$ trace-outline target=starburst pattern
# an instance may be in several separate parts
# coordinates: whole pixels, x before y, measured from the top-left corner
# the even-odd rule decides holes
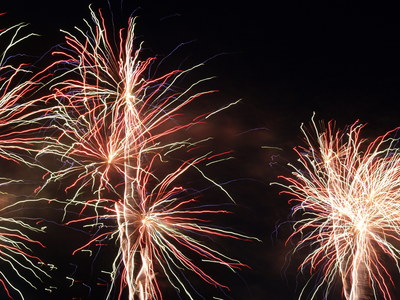
[[[400,241],[400,152],[396,147],[398,140],[392,137],[394,130],[369,142],[359,136],[363,127],[357,122],[344,131],[337,130],[331,121],[321,133],[313,121],[313,126],[316,136],[316,141],[303,130],[308,146],[295,149],[299,158],[299,167],[294,166],[293,177],[282,177],[288,181],[289,185],[282,185],[293,198],[290,202],[293,206],[293,213],[298,219],[294,225],[294,231],[288,240],[297,240],[296,251],[310,246],[310,250],[300,267],[301,271],[309,268],[311,273],[322,270],[322,275],[309,298],[316,298],[317,293],[322,290],[324,298],[328,298],[331,287],[337,278],[341,278],[344,298],[353,300],[360,299],[371,294],[377,299],[391,299],[390,286],[394,285],[390,272],[392,268],[387,265],[388,259],[400,271],[399,264],[400,253],[398,245]],[[300,297],[304,296],[304,288]]]

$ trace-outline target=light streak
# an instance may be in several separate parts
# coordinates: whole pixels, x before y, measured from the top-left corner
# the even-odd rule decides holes
[[[18,63],[16,66],[10,63],[11,59],[7,57],[12,47],[35,34],[30,34],[20,37],[22,30],[28,25],[21,23],[4,30],[0,32],[0,40],[6,46],[0,53],[0,158],[29,165],[34,165],[33,161],[25,158],[30,156],[29,152],[38,152],[39,146],[45,138],[38,133],[45,128],[38,126],[39,120],[43,118],[43,110],[38,108],[37,104],[39,99],[30,99],[36,90],[41,87],[46,76],[43,71],[33,75],[25,63]],[[10,35],[9,44],[4,40]]]
[[[38,247],[45,248],[45,246],[40,242],[31,238],[26,232],[35,233],[33,232],[44,233],[45,227],[40,228],[33,226],[17,217],[14,209],[26,201],[23,200],[17,201],[15,196],[6,192],[6,188],[8,188],[14,184],[20,184],[19,181],[4,178],[0,178],[0,186],[1,190],[0,201],[0,260],[2,263],[0,270],[0,282],[7,295],[11,299],[18,297],[25,300],[24,293],[21,289],[24,285],[37,289],[36,282],[41,282],[44,277],[51,277],[44,269],[46,265],[39,257],[33,254],[33,248]]]
[[[223,265],[232,270],[240,268],[243,264],[213,249],[203,241],[204,236],[250,240],[246,236],[207,224],[207,215],[228,213],[224,210],[210,209],[201,204],[196,204],[199,200],[189,197],[190,193],[175,181],[194,169],[207,183],[219,188],[230,197],[223,187],[208,177],[198,166],[202,162],[211,164],[215,160],[221,160],[224,154],[206,154],[187,159],[177,166],[171,158],[177,152],[190,155],[202,142],[188,139],[177,140],[178,133],[200,122],[214,113],[208,113],[181,124],[177,120],[184,108],[201,96],[212,92],[194,92],[196,86],[208,79],[203,79],[183,90],[176,88],[178,82],[198,65],[187,70],[175,70],[156,78],[148,78],[149,68],[155,58],[140,60],[141,46],[135,50],[134,20],[130,18],[127,30],[120,30],[118,38],[108,33],[104,18],[91,11],[94,27],[87,22],[88,30],[79,30],[79,37],[66,32],[67,47],[54,54],[64,56],[56,65],[64,66],[70,70],[58,76],[53,87],[54,94],[47,99],[47,103],[56,103],[52,112],[55,120],[53,124],[60,131],[59,138],[50,141],[40,154],[51,154],[59,157],[66,167],[55,171],[48,170],[47,182],[42,188],[52,181],[72,181],[65,189],[73,195],[65,207],[65,217],[71,205],[82,205],[81,214],[90,215],[72,220],[66,224],[81,223],[104,230],[73,252],[88,251],[91,246],[102,245],[107,239],[118,238],[119,252],[114,262],[111,274],[114,287],[119,289],[119,299],[126,287],[129,292],[129,299],[162,299],[158,273],[163,274],[174,289],[194,300],[192,285],[185,282],[184,273],[188,270],[215,287],[229,288],[214,279],[202,268],[193,262],[189,254],[199,257],[203,262]],[[104,220],[113,220],[117,227],[101,226]],[[117,46],[110,42],[117,40]],[[119,272],[121,279],[117,285]]]
[[[288,184],[280,184],[286,189],[285,193],[294,197],[289,201],[293,206],[293,216],[298,218],[293,227],[294,233],[287,239],[298,241],[294,251],[308,249],[306,257],[300,266],[301,271],[309,270],[312,275],[322,270],[321,276],[308,297],[315,300],[320,292],[326,300],[335,281],[340,278],[344,297],[350,300],[370,298],[391,300],[390,287],[394,284],[391,274],[393,268],[400,272],[399,264],[400,256],[400,151],[395,147],[399,141],[391,137],[392,131],[371,141],[361,138],[360,133],[363,127],[357,122],[344,131],[336,130],[332,122],[321,133],[313,120],[316,139],[302,128],[308,146],[295,149],[299,157],[299,166],[290,165],[294,170],[291,177],[281,177],[287,180]],[[306,286],[301,293],[300,298],[306,295]],[[391,268],[387,263],[391,261]]]
[[[21,23],[0,31],[0,38],[3,48],[0,53],[0,159],[33,166],[33,160],[27,158],[32,151],[38,151],[38,144],[42,143],[43,138],[34,134],[43,129],[32,125],[36,123],[39,113],[35,108],[36,100],[27,100],[26,98],[31,95],[45,77],[40,73],[32,76],[25,63],[11,64],[13,57],[8,57],[10,51],[15,45],[35,34],[21,35],[21,31],[27,26]],[[21,290],[25,284],[36,289],[37,282],[41,281],[43,277],[50,277],[42,268],[46,265],[40,258],[33,254],[35,247],[45,247],[42,243],[31,238],[27,233],[44,232],[44,227],[40,228],[30,225],[28,221],[18,217],[12,209],[25,202],[7,191],[12,184],[20,184],[20,180],[14,180],[6,178],[0,178],[0,259],[1,263],[0,274],[0,284],[9,298],[17,298],[24,299],[24,294]]]
[[[91,226],[96,226],[100,223],[116,220],[118,225],[116,229],[111,229],[107,226],[87,243],[74,252],[84,250],[92,245],[103,242],[113,236],[119,237],[121,250],[114,262],[113,278],[117,280],[117,274],[122,272],[121,285],[121,294],[125,286],[129,289],[130,299],[162,299],[162,292],[159,286],[159,276],[166,277],[172,286],[191,299],[196,299],[193,288],[185,282],[189,273],[195,274],[208,283],[216,287],[230,289],[215,279],[202,267],[197,265],[194,261],[201,261],[205,264],[217,264],[222,265],[234,271],[245,265],[223,254],[212,248],[204,240],[204,236],[208,236],[207,241],[213,236],[221,238],[230,238],[244,240],[250,240],[246,236],[227,230],[213,226],[208,216],[230,213],[222,209],[216,209],[209,205],[205,205],[190,191],[175,183],[186,171],[207,158],[204,157],[196,161],[183,163],[175,172],[168,174],[160,181],[150,175],[151,165],[139,175],[136,191],[136,199],[140,199],[138,206],[127,203],[122,200],[96,199],[87,202],[85,209],[89,211],[93,208],[99,211],[98,215],[70,221],[66,224],[94,222]],[[113,282],[114,287],[118,287],[118,282]],[[153,186],[152,190],[147,190],[149,186]],[[103,205],[107,202],[111,205]],[[123,263],[121,271],[121,260]]]

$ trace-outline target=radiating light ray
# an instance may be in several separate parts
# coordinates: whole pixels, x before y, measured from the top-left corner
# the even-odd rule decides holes
[[[99,229],[90,241],[75,250],[74,254],[113,238],[118,239],[119,249],[111,276],[120,298],[127,287],[130,299],[162,299],[162,294],[157,273],[162,273],[176,290],[185,293],[187,297],[194,299],[193,290],[183,277],[184,270],[194,273],[204,281],[216,287],[228,288],[212,277],[188,255],[194,255],[204,262],[223,265],[233,270],[244,265],[213,249],[204,242],[204,236],[250,240],[245,236],[207,224],[206,215],[225,214],[225,210],[209,209],[202,205],[190,206],[199,200],[188,197],[188,191],[175,182],[192,170],[196,170],[202,179],[228,193],[197,166],[202,162],[211,164],[216,160],[223,160],[224,154],[203,154],[193,158],[182,158],[183,163],[177,165],[170,158],[175,154],[194,155],[201,141],[193,141],[189,139],[175,139],[178,133],[214,114],[209,112],[182,123],[177,121],[177,116],[183,113],[183,109],[199,97],[214,91],[195,92],[196,86],[207,79],[200,80],[182,91],[175,86],[181,78],[200,65],[187,70],[175,70],[153,79],[148,73],[154,58],[140,59],[142,47],[135,49],[134,20],[130,18],[127,30],[120,30],[117,38],[109,33],[103,17],[91,11],[94,27],[87,22],[87,30],[78,30],[79,36],[66,32],[67,47],[55,54],[63,57],[56,65],[64,66],[69,70],[56,77],[52,95],[46,99],[48,104],[56,103],[51,114],[54,118],[53,125],[60,133],[56,140],[50,140],[40,154],[57,155],[64,164],[62,169],[54,171],[48,170],[45,186],[54,181],[71,180],[65,191],[73,194],[65,208],[65,218],[71,205],[81,205],[81,217],[67,222],[67,224],[81,223]],[[103,226],[104,220],[113,220],[115,227]],[[117,47],[109,41],[116,41]]]
[[[155,270],[162,268],[164,273],[173,285],[184,292],[189,298],[193,297],[187,287],[182,282],[181,276],[176,270],[189,270],[195,273],[205,281],[217,287],[226,287],[215,280],[203,269],[191,261],[194,256],[200,255],[203,261],[207,261],[224,265],[230,268],[239,268],[242,264],[214,250],[195,238],[202,235],[247,239],[246,237],[208,225],[205,216],[213,214],[229,213],[224,210],[199,209],[194,205],[197,201],[191,198],[185,200],[184,196],[187,191],[182,187],[174,185],[174,181],[186,171],[192,164],[182,165],[176,172],[167,175],[151,192],[146,190],[149,178],[146,173],[140,176],[139,182],[143,182],[137,190],[137,195],[141,200],[138,209],[128,205],[116,204],[116,211],[122,248],[127,250],[121,252],[126,265],[131,263],[131,268],[126,268],[125,281],[127,285],[135,279],[135,284],[130,285],[133,294],[140,293],[144,295],[143,299],[162,298],[159,290]],[[140,256],[144,263],[138,271],[134,264],[135,256]],[[190,260],[187,253],[182,248],[190,250]],[[128,238],[123,238],[125,234]]]
[[[21,32],[27,25],[22,23],[0,31],[0,38],[3,48],[0,53],[0,159],[33,166],[34,160],[29,158],[29,154],[33,151],[37,151],[44,138],[34,134],[44,128],[32,125],[36,123],[41,113],[34,109],[38,99],[31,100],[27,99],[41,83],[46,76],[41,73],[32,74],[25,63],[12,64],[9,55],[10,50],[17,44],[35,34],[22,35]],[[8,193],[8,188],[16,183],[21,183],[21,180],[14,180],[0,177],[0,259],[2,263],[0,270],[0,282],[8,297],[24,299],[24,294],[21,290],[24,284],[36,288],[36,284],[41,281],[43,277],[50,277],[43,269],[44,262],[32,252],[35,246],[44,247],[44,245],[28,236],[36,232],[43,232],[45,228],[37,228],[18,218],[13,209],[25,201]],[[3,165],[3,172],[9,174],[9,170]]]
[[[391,273],[392,269],[387,263],[391,261],[400,273],[399,263],[400,257],[400,154],[398,147],[399,140],[391,137],[392,131],[370,142],[359,137],[363,126],[356,122],[345,131],[336,130],[332,122],[321,132],[313,120],[316,140],[303,129],[307,146],[295,149],[299,157],[299,167],[292,165],[294,171],[291,177],[283,177],[289,184],[280,184],[293,199],[289,200],[293,205],[293,215],[299,217],[293,227],[294,231],[288,240],[297,240],[296,251],[309,247],[309,252],[300,267],[303,272],[308,268],[311,274],[321,270],[323,274],[314,288],[314,292],[308,295],[311,299],[317,298],[318,293],[322,292],[324,298],[328,298],[331,286],[337,279],[341,278],[343,295],[347,299],[354,300],[372,296],[376,299],[392,299],[389,288],[394,285]],[[305,296],[306,286],[299,297]]]
[[[68,225],[79,223],[91,224],[90,227],[94,227],[114,219],[117,223],[114,229],[110,230],[111,225],[103,226],[102,232],[98,232],[91,240],[74,251],[74,254],[81,250],[85,250],[96,244],[102,244],[113,236],[119,239],[121,249],[119,255],[115,260],[112,278],[118,280],[118,274],[122,272],[120,298],[125,287],[129,289],[130,299],[162,299],[162,292],[159,287],[158,281],[161,274],[167,278],[172,286],[191,299],[195,299],[192,288],[186,284],[182,274],[187,272],[195,274],[208,283],[220,288],[230,289],[209,275],[205,269],[192,261],[199,259],[204,262],[222,265],[234,271],[245,265],[217,251],[205,243],[205,236],[211,237],[230,238],[250,241],[252,238],[227,230],[213,226],[206,217],[215,214],[228,214],[228,210],[216,209],[203,204],[186,189],[174,183],[196,164],[208,158],[203,157],[193,161],[183,163],[177,170],[167,175],[160,181],[151,176],[151,164],[147,166],[147,170],[141,171],[137,180],[135,205],[122,199],[117,201],[109,199],[93,199],[85,202],[82,214],[94,208],[98,214],[69,221]],[[153,185],[152,180],[156,182],[155,186],[149,191],[148,187]],[[118,288],[118,281],[113,281],[113,286]],[[120,260],[124,262],[121,270]]]
[[[6,189],[15,184],[21,184],[21,180],[13,180],[5,178],[0,178],[0,260],[2,263],[0,270],[0,282],[8,297],[13,300],[17,295],[21,299],[25,299],[24,294],[21,289],[24,284],[36,289],[37,283],[50,276],[44,269],[46,265],[32,250],[38,247],[45,248],[42,243],[30,237],[28,233],[44,233],[45,227],[39,228],[36,226],[31,225],[22,218],[17,216],[16,209],[23,204],[34,200],[18,200],[16,196],[8,193]]]
[[[181,92],[171,92],[176,81],[191,70],[176,70],[154,79],[145,79],[145,73],[154,58],[149,58],[144,61],[139,60],[140,47],[134,51],[134,22],[131,18],[126,35],[122,29],[119,34],[120,43],[118,51],[114,51],[110,43],[102,15],[99,19],[92,11],[92,17],[97,27],[88,29],[94,36],[83,36],[83,41],[67,32],[67,42],[73,53],[55,52],[69,58],[58,63],[76,66],[73,70],[83,80],[75,79],[62,80],[54,86],[56,90],[54,97],[58,104],[54,110],[57,114],[58,126],[62,132],[58,144],[53,144],[43,149],[42,153],[55,153],[69,162],[70,166],[56,173],[51,172],[49,181],[67,177],[70,173],[79,175],[69,188],[75,185],[82,187],[93,186],[98,187],[98,192],[106,188],[113,189],[113,184],[110,183],[110,176],[113,172],[120,174],[135,173],[135,168],[140,167],[139,155],[144,155],[166,149],[172,150],[183,145],[189,145],[193,143],[188,140],[165,143],[164,137],[186,128],[199,121],[194,120],[182,125],[175,124],[174,117],[182,108],[200,96],[214,91],[209,91],[190,95],[192,89],[196,84]],[[133,166],[125,161],[134,158],[139,164]]]

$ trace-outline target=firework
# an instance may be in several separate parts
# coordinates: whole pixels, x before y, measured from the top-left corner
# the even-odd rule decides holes
[[[9,28],[1,30],[0,35],[4,48],[0,54],[0,157],[3,161],[3,172],[7,165],[4,160],[32,166],[33,162],[29,154],[33,151],[38,151],[38,145],[44,139],[34,135],[42,128],[38,126],[31,126],[37,122],[40,112],[35,111],[36,100],[25,99],[40,85],[40,81],[45,77],[40,74],[32,75],[24,62],[16,65],[10,64],[12,59],[8,57],[10,48],[34,34],[30,34],[22,36],[20,32],[25,28],[26,24],[18,24]],[[0,178],[0,258],[2,265],[0,272],[0,284],[9,298],[17,297],[24,298],[21,288],[25,283],[36,289],[36,281],[41,281],[41,278],[50,276],[43,270],[44,262],[32,253],[34,246],[45,247],[41,243],[30,237],[35,232],[43,232],[45,227],[41,228],[34,227],[22,218],[18,218],[15,210],[20,203],[24,203],[29,200],[21,200],[7,191],[13,184],[21,184],[23,180],[14,180],[6,178]]]
[[[193,145],[190,140],[167,142],[163,138],[191,126],[200,121],[196,119],[183,125],[175,124],[174,116],[185,106],[200,96],[214,91],[191,94],[191,90],[204,79],[194,84],[188,89],[181,92],[172,92],[174,83],[193,69],[185,70],[176,70],[154,79],[146,79],[145,74],[154,58],[149,58],[144,61],[139,60],[140,47],[134,51],[134,20],[130,19],[127,31],[121,30],[119,34],[119,50],[113,50],[102,16],[97,17],[92,10],[92,17],[96,27],[88,29],[94,36],[82,35],[83,41],[67,32],[66,40],[71,52],[54,52],[68,58],[58,61],[57,65],[73,66],[73,70],[59,76],[54,87],[54,93],[47,102],[55,105],[52,110],[55,121],[53,126],[58,128],[60,132],[57,143],[53,143],[43,149],[42,153],[58,154],[69,166],[58,172],[49,172],[49,181],[65,178],[72,174],[77,178],[66,190],[75,186],[78,190],[94,186],[99,194],[103,189],[113,189],[113,184],[110,180],[110,174],[126,176],[131,180],[135,179],[135,174],[141,167],[142,157],[149,153],[170,152],[183,146]],[[73,75],[66,79],[65,75]]]
[[[140,60],[141,48],[134,49],[134,20],[130,19],[127,30],[121,30],[117,38],[118,47],[114,47],[101,13],[97,16],[92,10],[92,16],[95,26],[89,26],[88,31],[80,31],[80,38],[66,32],[68,50],[54,53],[65,57],[57,65],[68,66],[70,71],[59,75],[57,84],[53,86],[54,94],[46,100],[56,103],[53,110],[54,126],[60,133],[58,138],[44,148],[42,153],[57,155],[66,167],[56,171],[48,171],[47,182],[70,179],[71,183],[65,189],[73,194],[66,207],[66,214],[70,205],[82,205],[81,213],[92,211],[92,216],[79,218],[67,223],[94,221],[91,226],[109,229],[94,236],[92,240],[75,251],[84,250],[109,238],[116,237],[119,242],[119,253],[115,261],[112,275],[114,287],[117,274],[121,272],[120,297],[125,286],[129,288],[129,299],[161,299],[162,295],[156,272],[162,273],[176,290],[183,291],[193,300],[191,285],[182,279],[184,270],[190,270],[206,282],[218,287],[224,287],[188,258],[188,251],[206,262],[224,265],[232,269],[239,268],[242,264],[218,252],[205,244],[201,237],[208,236],[248,239],[244,236],[206,224],[205,215],[222,214],[228,211],[209,209],[197,202],[186,189],[175,182],[192,168],[212,185],[217,186],[227,194],[224,189],[206,176],[197,166],[201,162],[213,163],[214,158],[223,159],[223,154],[206,154],[187,159],[177,166],[170,160],[171,154],[176,152],[193,153],[201,142],[188,139],[176,141],[175,134],[199,122],[214,112],[203,115],[183,124],[177,123],[176,118],[183,108],[200,96],[213,91],[197,93],[191,91],[204,79],[181,91],[175,87],[176,83],[191,70],[175,70],[154,79],[147,74],[154,58]],[[116,230],[100,225],[106,219],[115,220]],[[174,170],[169,173],[163,170]]]
[[[128,286],[130,299],[137,297],[141,299],[162,299],[162,292],[159,287],[159,277],[167,278],[173,287],[191,299],[197,298],[192,293],[199,293],[189,284],[186,273],[195,274],[208,283],[219,288],[230,289],[216,280],[201,266],[197,265],[194,261],[202,261],[207,264],[216,264],[225,266],[234,271],[244,266],[242,263],[223,254],[214,249],[204,241],[204,237],[208,236],[207,241],[212,237],[230,238],[244,240],[249,240],[250,238],[240,234],[214,226],[207,217],[217,214],[226,214],[230,212],[222,209],[215,209],[213,205],[206,205],[201,203],[196,192],[186,189],[175,182],[191,168],[196,169],[196,165],[209,157],[201,157],[194,161],[189,161],[184,163],[172,173],[166,175],[162,180],[153,178],[152,162],[148,165],[145,171],[139,172],[138,182],[135,186],[135,198],[139,204],[132,204],[122,199],[117,201],[109,199],[93,199],[85,203],[85,208],[82,213],[94,207],[99,213],[94,216],[68,221],[68,225],[75,223],[82,222],[91,227],[107,224],[111,220],[117,221],[118,227],[114,229],[109,226],[103,226],[103,230],[87,243],[75,251],[88,250],[92,244],[104,244],[110,237],[115,236],[119,238],[121,248],[119,255],[114,261],[113,280],[122,271],[121,286]],[[92,224],[86,222],[90,220],[95,220]],[[114,287],[118,284],[113,282]]]
[[[319,132],[313,121],[314,128],[317,137],[316,142],[303,130],[307,143],[307,148],[295,148],[299,158],[300,167],[292,166],[294,170],[292,177],[284,177],[290,184],[282,185],[293,198],[290,202],[293,206],[293,213],[299,219],[294,225],[294,231],[288,240],[298,240],[295,251],[308,247],[309,253],[299,268],[303,271],[308,268],[312,274],[319,271],[323,274],[313,291],[309,296],[312,300],[321,289],[327,299],[334,281],[340,278],[342,283],[342,291],[345,298],[354,300],[372,296],[378,299],[391,299],[390,288],[393,282],[387,262],[391,260],[399,272],[400,212],[400,152],[395,146],[398,140],[390,138],[390,132],[370,142],[359,137],[363,126],[356,122],[345,131],[336,130],[331,121],[323,132]],[[306,293],[303,288],[300,298]]]
[[[33,75],[28,68],[26,63],[20,63],[15,66],[10,63],[11,59],[7,57],[11,48],[15,45],[35,34],[30,34],[20,37],[20,33],[27,25],[22,23],[3,30],[0,33],[1,42],[9,36],[9,42],[0,54],[0,158],[10,160],[16,162],[21,162],[28,165],[33,164],[33,161],[28,159],[31,152],[38,152],[40,148],[39,144],[43,142],[44,138],[38,133],[46,128],[38,126],[39,121],[43,116],[43,110],[38,108],[37,103],[41,100],[32,97],[33,93],[41,86],[46,77],[42,72]]]
[[[16,211],[20,204],[33,200],[23,200],[17,201],[15,196],[4,191],[14,184],[21,184],[21,181],[0,178],[1,197],[0,197],[2,205],[0,209],[1,214],[0,219],[0,252],[1,250],[0,260],[2,264],[0,271],[0,282],[5,291],[6,295],[11,299],[17,296],[24,300],[24,294],[21,290],[23,283],[37,290],[36,282],[41,282],[44,277],[50,277],[48,273],[44,270],[43,266],[51,267],[50,265],[46,265],[39,257],[34,254],[32,249],[36,247],[46,248],[42,243],[30,237],[26,232],[32,234],[36,232],[43,233],[45,229],[45,225],[41,228],[31,225],[22,218],[16,217]],[[18,281],[18,285],[14,284]]]

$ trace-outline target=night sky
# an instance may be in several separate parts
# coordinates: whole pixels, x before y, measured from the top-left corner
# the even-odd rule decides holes
[[[240,99],[240,103],[226,110],[208,124],[207,135],[215,137],[214,147],[218,151],[233,150],[235,158],[216,171],[215,177],[219,182],[232,181],[227,187],[238,205],[232,209],[235,215],[231,225],[238,231],[259,238],[263,242],[226,242],[222,246],[226,252],[252,267],[236,274],[226,273],[226,281],[231,288],[224,299],[295,299],[307,276],[296,275],[296,266],[302,257],[287,258],[292,246],[283,244],[290,233],[289,226],[284,223],[290,213],[287,196],[279,195],[279,188],[269,184],[278,180],[276,176],[291,174],[287,164],[296,160],[292,147],[303,144],[300,128],[301,123],[309,124],[314,111],[316,120],[336,120],[339,128],[358,120],[368,124],[364,131],[365,137],[376,137],[399,125],[400,91],[400,20],[397,7],[382,4],[364,2],[358,5],[350,1],[209,1],[130,1],[110,0],[110,5],[105,1],[72,0],[68,1],[14,1],[2,1],[0,9],[8,14],[2,17],[7,24],[22,22],[30,23],[29,30],[42,35],[25,42],[26,48],[20,46],[20,51],[38,58],[64,39],[60,28],[73,32],[73,26],[81,27],[83,18],[90,18],[88,4],[93,3],[93,9],[102,8],[106,16],[112,15],[116,27],[124,27],[130,14],[138,16],[136,34],[144,43],[145,53],[163,58],[180,46],[168,61],[168,68],[188,67],[203,62],[207,64],[193,76],[197,79],[216,75],[207,88],[220,90],[208,98],[206,106],[217,108]],[[51,295],[27,291],[27,299],[104,299],[105,287],[96,287],[96,270],[89,258],[69,256],[68,252],[84,238],[83,234],[55,225],[46,236],[49,250],[45,256],[59,266],[52,280],[60,287]],[[80,282],[68,289],[69,282],[64,278],[73,273],[90,287],[91,291]],[[56,223],[56,213],[45,211],[46,218]],[[205,288],[204,297],[209,300],[209,291]],[[96,262],[111,256],[106,252],[104,258],[98,257]],[[178,299],[174,293],[165,299]],[[65,242],[62,250],[56,247]],[[78,271],[73,265],[80,265]],[[62,235],[62,241],[56,241]]]

